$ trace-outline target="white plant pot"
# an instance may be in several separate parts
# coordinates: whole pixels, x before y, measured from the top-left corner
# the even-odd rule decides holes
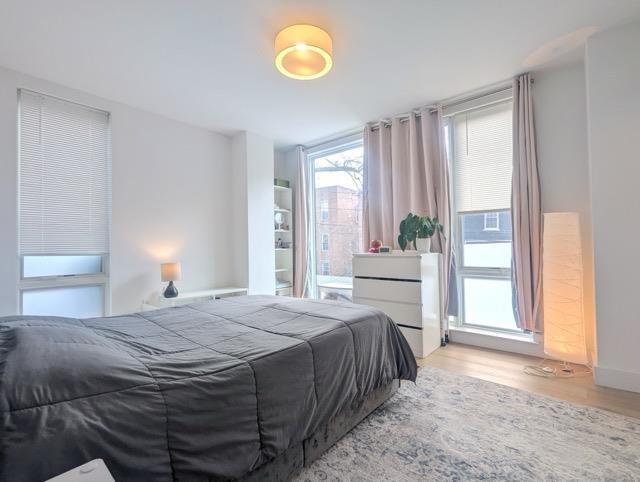
[[[431,240],[431,238],[416,238],[416,245],[417,251],[422,253],[426,253],[430,252]]]

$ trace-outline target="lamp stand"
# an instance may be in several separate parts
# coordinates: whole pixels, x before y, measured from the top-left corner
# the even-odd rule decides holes
[[[173,298],[178,296],[178,291],[174,284],[173,285],[173,281],[169,281],[169,283],[165,289],[163,294],[165,298]]]

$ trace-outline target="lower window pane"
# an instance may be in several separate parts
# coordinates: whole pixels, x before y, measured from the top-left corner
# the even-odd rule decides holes
[[[465,267],[482,267],[511,268],[512,246],[510,242],[500,242],[498,243],[465,243],[463,246],[463,256]]]
[[[61,255],[57,256],[24,256],[23,261],[23,278],[35,277],[77,275],[86,274],[94,274],[102,272],[102,256],[98,255]]]
[[[506,211],[479,213],[471,213],[461,214],[463,257],[464,267],[511,268],[511,246],[512,232],[510,211]]]
[[[321,276],[317,276],[320,299],[324,299],[340,301],[352,301],[352,282],[351,278],[347,278],[326,276]]]
[[[502,329],[517,330],[512,308],[511,280],[495,279],[464,278],[464,323]]]
[[[104,315],[104,286],[79,286],[26,290],[22,291],[22,314],[27,315],[39,315],[60,316],[78,318],[98,317]]]

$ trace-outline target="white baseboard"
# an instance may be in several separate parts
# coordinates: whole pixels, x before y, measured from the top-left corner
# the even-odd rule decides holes
[[[450,328],[449,333],[449,338],[451,342],[477,346],[485,348],[521,354],[531,356],[544,357],[542,343],[537,342],[532,339],[522,336],[506,334],[483,333],[479,330],[461,329]]]
[[[624,390],[636,392],[640,392],[640,373],[626,371],[598,366],[594,367],[595,383],[599,385]]]

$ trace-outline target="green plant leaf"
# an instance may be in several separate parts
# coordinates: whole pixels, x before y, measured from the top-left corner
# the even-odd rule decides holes
[[[398,243],[402,251],[404,252],[406,248],[407,244],[407,240],[406,236],[402,233],[398,235]]]

